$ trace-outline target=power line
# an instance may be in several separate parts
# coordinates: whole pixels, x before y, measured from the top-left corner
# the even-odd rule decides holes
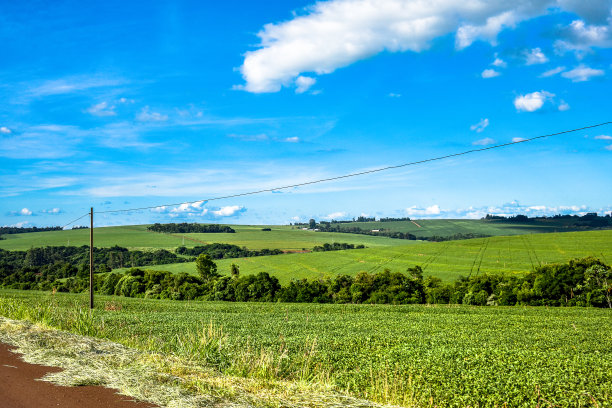
[[[69,225],[70,225],[91,214],[89,213],[87,213],[68,223],[61,227],[63,229]]]
[[[98,214],[107,213],[114,213],[135,211],[197,203],[213,201],[246,196],[258,194],[309,185],[364,175],[426,163],[488,150],[495,149],[517,144],[530,142],[536,140],[603,126],[612,124],[612,121],[608,121],[597,124],[569,130],[543,135],[517,141],[510,142],[446,155],[397,165],[390,166],[359,172],[327,178],[278,187],[259,190],[216,197],[205,199],[177,203],[115,210],[97,211]]]

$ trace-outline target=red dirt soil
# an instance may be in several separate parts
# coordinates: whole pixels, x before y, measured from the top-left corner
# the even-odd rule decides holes
[[[5,408],[91,408],[152,408],[156,406],[146,403],[133,401],[128,397],[116,394],[114,390],[98,386],[90,386],[68,387],[58,386],[48,382],[38,380],[46,374],[61,371],[61,368],[30,364],[23,361],[18,354],[11,351],[13,347],[0,343],[0,407]]]

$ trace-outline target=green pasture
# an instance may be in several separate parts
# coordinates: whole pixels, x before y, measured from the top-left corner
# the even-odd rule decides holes
[[[92,315],[78,310],[87,306],[87,296],[0,290],[0,316],[44,322],[47,326],[108,339],[143,350],[160,353],[169,360],[175,357],[210,365],[222,375],[262,379],[266,384],[277,379],[321,385],[365,399],[404,406],[473,407],[612,407],[612,321],[609,310],[585,308],[489,307],[452,306],[332,305],[308,304],[184,302],[98,296]],[[195,371],[188,380],[195,384]],[[184,369],[173,372],[180,376]]]
[[[406,244],[406,241],[374,236],[340,233],[330,233],[306,231],[288,226],[268,226],[272,231],[261,231],[267,226],[231,226],[237,233],[205,233],[171,234],[151,232],[147,230],[147,225],[134,225],[130,226],[94,228],[94,244],[98,247],[111,247],[117,245],[133,249],[155,249],[162,248],[172,250],[181,245],[188,247],[213,243],[227,243],[245,247],[255,250],[266,248],[292,251],[311,250],[314,246],[326,243],[340,242],[371,247],[389,246]],[[74,246],[89,245],[89,229],[77,229],[75,230],[53,231],[17,234],[7,234],[3,235],[4,240],[0,240],[0,248],[8,250],[26,250],[32,247],[57,246]]]
[[[458,233],[466,234],[471,233],[494,236],[509,235],[517,235],[538,233],[561,232],[575,230],[569,227],[570,223],[575,222],[575,220],[559,219],[552,219],[533,221],[526,223],[504,223],[495,221],[456,219],[429,219],[425,220],[381,222],[380,221],[368,222],[353,222],[344,224],[338,224],[341,228],[356,227],[366,230],[379,229],[408,233],[421,237],[438,236],[449,236]]]
[[[285,254],[283,255],[217,260],[219,273],[229,274],[230,264],[235,263],[239,265],[241,274],[253,274],[261,272],[267,272],[277,277],[283,284],[293,279],[328,277],[340,274],[354,275],[361,271],[377,272],[389,267],[392,271],[404,271],[409,267],[421,265],[426,275],[433,275],[447,281],[452,281],[461,275],[465,276],[489,273],[524,274],[538,265],[550,263],[566,262],[571,259],[592,256],[596,257],[608,264],[612,262],[612,230],[597,231],[554,233],[482,238],[435,243],[431,242],[395,240],[401,243],[412,243],[405,245],[327,252]],[[194,262],[182,264],[163,265],[146,268],[181,272],[196,273]]]

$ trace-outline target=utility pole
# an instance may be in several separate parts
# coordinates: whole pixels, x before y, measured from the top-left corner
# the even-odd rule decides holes
[[[90,286],[89,290],[90,294],[90,309],[94,309],[94,298],[93,289],[94,291],[93,282],[93,276],[94,266],[93,261],[94,257],[93,250],[94,252],[93,239],[93,227],[94,229],[93,220],[93,207],[91,207],[90,216],[90,273]]]

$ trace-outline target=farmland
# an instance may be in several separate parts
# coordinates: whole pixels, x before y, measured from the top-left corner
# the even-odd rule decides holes
[[[201,362],[217,368],[223,376],[251,378],[269,383],[274,379],[320,384],[369,400],[406,406],[501,406],[505,403],[513,407],[554,406],[611,406],[612,339],[609,335],[612,325],[608,310],[573,308],[494,307],[273,304],[156,301],[144,299],[97,297],[97,307],[92,316],[83,321],[75,307],[87,305],[85,296],[64,294],[42,295],[38,293],[2,290],[0,300],[0,313],[9,317],[42,321],[50,326],[110,339],[139,349]],[[203,353],[195,344],[208,326],[216,328],[217,337],[212,348]],[[253,368],[253,361],[268,361],[264,367]]]
[[[344,242],[352,244],[363,244],[370,247],[405,245],[407,241],[395,240],[391,238],[339,233],[316,233],[312,231],[304,231],[286,226],[271,226],[271,231],[261,231],[266,226],[234,226],[235,234],[225,233],[193,234],[168,234],[151,232],[147,230],[147,225],[95,228],[95,245],[99,247],[109,247],[117,245],[133,249],[156,249],[160,248],[172,250],[181,245],[188,247],[216,242],[233,244],[256,250],[265,248],[292,251],[310,250],[316,245],[321,245],[328,242]],[[89,245],[89,229],[76,229],[70,230],[4,235],[5,240],[0,240],[0,248],[8,250],[26,250],[31,247],[52,246],[74,246]]]
[[[404,244],[385,247],[370,247],[365,249],[314,253],[302,253],[238,259],[226,259],[217,261],[221,273],[228,274],[231,262],[238,264],[242,274],[253,274],[264,271],[276,276],[283,284],[293,279],[327,277],[341,274],[355,275],[361,271],[376,272],[388,268],[395,271],[403,271],[416,265],[421,265],[426,275],[433,275],[450,282],[458,277],[490,273],[522,274],[541,264],[560,262],[566,262],[571,259],[589,256],[597,257],[608,264],[612,258],[612,230],[599,231],[533,234],[515,236],[480,238],[467,240],[440,242],[420,242],[401,240],[389,240],[395,243]],[[151,269],[166,270],[174,272],[186,272],[196,274],[193,262],[149,267]],[[352,234],[338,234],[346,237]],[[364,238],[385,238],[364,236]]]

